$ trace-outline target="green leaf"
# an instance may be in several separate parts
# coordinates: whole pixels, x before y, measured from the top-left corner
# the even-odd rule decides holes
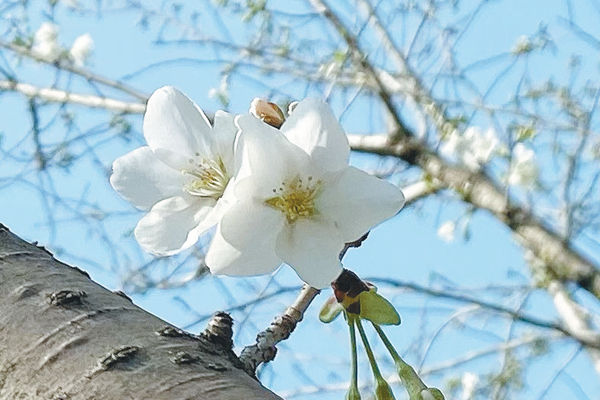
[[[402,322],[400,316],[391,303],[380,295],[376,293],[375,289],[371,289],[370,291],[360,293],[359,297],[360,303],[360,317],[364,319],[368,320],[377,325],[398,325]]]
[[[338,303],[335,297],[330,297],[324,304],[320,311],[319,316],[320,321],[324,323],[329,323],[336,319],[343,310],[342,304]]]

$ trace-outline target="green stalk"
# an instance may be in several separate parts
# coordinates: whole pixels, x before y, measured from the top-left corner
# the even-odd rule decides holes
[[[376,383],[376,387],[375,396],[377,400],[393,400],[394,398],[393,394],[386,380],[382,376],[378,367],[377,363],[361,322],[360,318],[356,318],[356,324],[358,328],[361,339],[365,348],[372,370]]]
[[[402,359],[381,328],[377,324],[372,324],[393,359],[397,369],[398,374],[408,393],[411,400],[431,399],[436,400],[443,400],[444,398],[442,393],[437,388],[428,388],[420,378],[413,368]]]
[[[361,399],[357,381],[358,372],[357,363],[357,348],[356,344],[355,323],[355,317],[347,313],[347,320],[349,328],[350,334],[351,356],[351,382],[349,390],[346,396],[346,400],[359,400]]]

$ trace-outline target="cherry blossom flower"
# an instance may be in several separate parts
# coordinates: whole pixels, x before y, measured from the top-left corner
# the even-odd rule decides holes
[[[461,400],[473,400],[475,390],[479,380],[478,376],[475,373],[467,372],[463,374],[461,381],[462,387],[462,395]]]
[[[94,43],[91,35],[87,33],[76,38],[69,52],[70,57],[77,66],[83,66],[91,54],[94,47]]]
[[[438,237],[439,237],[444,241],[447,243],[454,241],[455,237],[456,224],[452,221],[446,221],[438,228],[437,233]]]
[[[490,160],[498,146],[499,142],[493,129],[489,129],[484,133],[477,127],[468,127],[462,135],[457,131],[453,131],[446,140],[441,149],[442,153],[450,157],[454,157],[468,168],[475,171],[479,169]]]
[[[250,114],[237,117],[236,123],[240,129],[236,150],[240,165],[232,190],[234,199],[224,213],[206,258],[207,264],[213,273],[231,275],[253,275],[271,272],[284,262],[290,265],[306,283],[320,289],[330,284],[342,271],[338,256],[345,243],[356,240],[375,225],[396,214],[404,205],[404,196],[396,186],[348,165],[349,147],[346,135],[328,106],[320,100],[306,99],[298,104],[291,115],[278,130]]]
[[[519,185],[525,187],[531,186],[536,182],[539,173],[536,161],[535,160],[535,152],[521,143],[517,143],[513,148],[511,164],[507,180],[510,185]]]
[[[139,222],[134,231],[136,239],[146,251],[159,255],[172,255],[192,246],[200,236],[217,223],[225,205],[225,193],[229,182],[234,173],[233,144],[237,130],[233,116],[217,110],[212,128],[203,111],[183,94],[172,87],[164,87],[154,92],[148,102],[143,124],[144,135],[148,145],[137,149],[121,157],[114,162],[110,181],[115,190],[135,206],[148,212]]]
[[[37,30],[34,36],[32,50],[34,53],[45,60],[53,62],[57,60],[61,56],[62,49],[57,41],[58,33],[58,28],[56,25],[49,22],[44,22]]]

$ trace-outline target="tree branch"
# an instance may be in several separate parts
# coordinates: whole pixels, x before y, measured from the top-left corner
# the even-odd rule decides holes
[[[288,338],[297,325],[303,318],[304,313],[312,301],[321,291],[308,285],[304,285],[294,303],[281,315],[276,317],[269,327],[257,335],[256,343],[245,347],[242,351],[239,358],[248,374],[254,376],[257,368],[261,364],[273,360],[277,352],[276,344]]]
[[[563,323],[571,333],[581,338],[598,338],[598,333],[592,329],[586,317],[582,312],[579,305],[571,297],[565,289],[561,282],[554,280],[548,286],[548,291],[552,296],[555,307]],[[600,348],[587,345],[582,343],[591,359],[597,373],[600,374]]]
[[[422,168],[424,172],[438,180],[442,186],[451,189],[462,196],[463,200],[468,202],[479,208],[487,210],[508,226],[519,238],[524,246],[530,249],[548,268],[550,274],[560,280],[574,282],[600,299],[600,272],[591,261],[563,241],[560,235],[552,230],[528,211],[521,207],[512,203],[505,195],[503,190],[494,183],[491,178],[482,172],[473,172],[446,162],[419,142],[409,138],[392,142],[388,135],[349,135],[349,141],[353,150],[373,154],[398,157],[411,164]]]
[[[59,69],[65,70],[80,76],[89,81],[93,81],[112,88],[116,89],[145,102],[148,96],[121,82],[112,80],[91,72],[83,68],[78,67],[66,61],[60,60],[55,62],[49,61],[25,47],[6,42],[0,40],[0,47],[10,50],[18,54],[29,58],[35,61],[51,65]]]
[[[131,397],[149,399],[181,399],[185,398],[233,400],[242,399],[280,399],[241,370],[239,361],[225,341],[212,342],[211,335],[196,336],[185,333],[132,304],[128,299],[105,289],[91,281],[85,272],[57,261],[47,250],[25,242],[0,224],[0,343],[0,394],[2,398],[85,399],[123,399]],[[213,321],[208,332],[228,332],[224,327]]]
[[[6,80],[0,81],[0,91],[13,91],[18,92],[30,98],[37,98],[51,102],[76,104],[93,108],[99,108],[124,113],[137,113],[142,114],[145,110],[145,103],[131,103],[104,97],[74,93],[52,88],[41,88],[33,85]]]

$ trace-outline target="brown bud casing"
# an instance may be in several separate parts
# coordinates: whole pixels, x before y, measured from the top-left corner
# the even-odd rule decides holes
[[[285,118],[284,114],[280,108],[276,104],[259,98],[255,98],[252,102],[250,108],[250,113],[258,118],[262,120],[266,123],[278,129],[279,129],[284,122]]]

